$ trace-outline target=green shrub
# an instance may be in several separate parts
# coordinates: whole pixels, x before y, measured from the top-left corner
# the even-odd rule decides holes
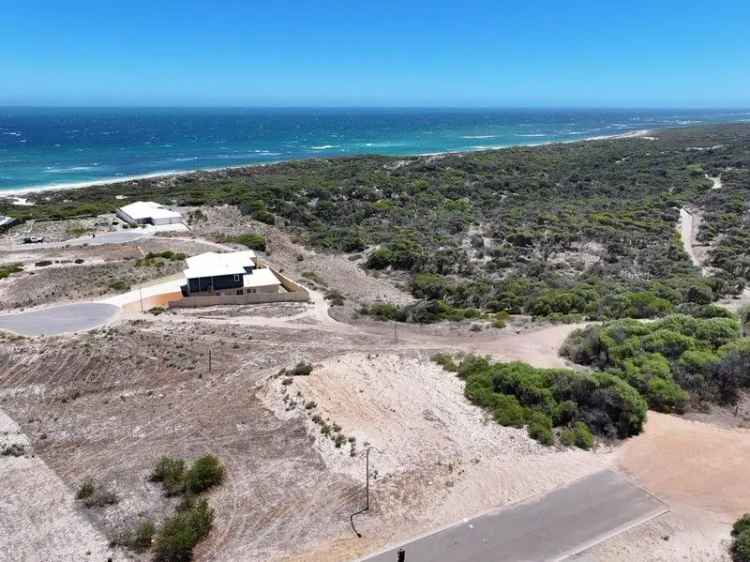
[[[443,367],[446,370],[453,372],[457,372],[459,367],[455,362],[452,355],[449,353],[438,353],[431,357],[432,361]]]
[[[126,281],[120,280],[116,280],[109,283],[109,289],[116,291],[126,291],[130,289],[130,285]]]
[[[750,530],[745,530],[737,535],[734,540],[731,549],[732,558],[734,562],[750,562]]]
[[[131,544],[133,549],[139,552],[147,550],[152,547],[153,536],[155,535],[156,531],[155,525],[150,521],[144,521],[134,530]]]
[[[740,327],[736,318],[719,316],[699,317],[675,314],[649,324],[630,321],[616,321],[574,332],[561,348],[561,354],[579,363],[605,369],[627,381],[646,397],[651,407],[661,411],[682,413],[692,398],[733,404],[738,398],[739,389],[750,385],[750,340],[739,339]]]
[[[742,516],[734,523],[733,528],[731,533],[732,537],[738,537],[742,533],[746,531],[750,531],[750,513],[747,513]]]
[[[13,264],[0,265],[0,279],[6,278],[13,274],[23,271],[22,265],[17,263],[11,263]]]
[[[166,521],[159,530],[156,538],[154,560],[156,562],[190,562],[193,557],[193,548],[208,535],[213,525],[214,517],[214,511],[208,505],[206,500],[202,499],[183,509]]]
[[[650,406],[658,411],[669,413],[684,413],[689,397],[688,393],[679,387],[674,381],[657,377],[655,377],[649,380],[646,396]]]
[[[192,465],[185,475],[185,486],[188,492],[194,494],[198,494],[222,483],[225,476],[225,471],[223,466],[215,456],[211,455],[206,455],[196,460]]]
[[[122,546],[139,553],[145,552],[151,548],[153,542],[153,538],[156,532],[156,526],[150,521],[144,521],[135,528],[121,533],[111,542],[111,546]]]
[[[574,442],[577,447],[588,450],[592,448],[594,443],[594,438],[588,426],[583,422],[579,421],[574,424]]]
[[[524,425],[528,416],[527,410],[521,405],[516,397],[497,393],[494,397],[494,405],[493,416],[496,422],[504,426],[520,427]]]
[[[85,478],[81,483],[76,493],[76,499],[81,500],[92,497],[96,490],[96,486],[94,480],[91,478]]]
[[[185,462],[181,459],[176,459],[168,457],[161,457],[150,477],[151,482],[161,482],[167,496],[172,496],[182,494],[185,490]]]
[[[466,355],[458,366],[458,376],[465,381],[464,393],[470,401],[490,411],[499,424],[511,426],[529,425],[529,435],[547,445],[553,440],[552,427],[569,426],[579,431],[582,445],[588,442],[583,426],[577,426],[575,422],[584,422],[587,431],[608,437],[625,438],[640,433],[646,416],[647,404],[636,390],[619,377],[609,373],[583,373],[565,369],[538,369],[519,362],[507,363],[491,363],[487,358]]]
[[[81,501],[85,507],[89,508],[100,507],[104,507],[118,503],[119,499],[115,493],[107,490],[97,485],[92,478],[86,478],[80,485],[76,493],[76,499]]]
[[[536,440],[543,445],[551,445],[554,441],[554,437],[552,431],[552,422],[550,418],[541,412],[536,411],[531,414],[529,421],[527,430],[529,437]]]
[[[243,234],[235,237],[236,243],[243,245],[250,249],[258,251],[266,251],[266,239],[264,235],[258,234],[249,233],[247,234]]]
[[[294,376],[307,376],[311,374],[313,370],[312,364],[302,361],[295,365],[292,369],[287,371],[287,374]]]
[[[576,434],[574,430],[570,428],[564,428],[560,433],[560,442],[563,446],[570,447],[574,446],[576,443]]]

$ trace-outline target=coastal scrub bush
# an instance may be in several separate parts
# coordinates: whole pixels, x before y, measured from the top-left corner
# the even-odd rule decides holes
[[[584,422],[579,421],[574,424],[575,445],[581,448],[587,450],[593,448],[594,439],[590,430]]]
[[[295,365],[292,369],[287,371],[289,375],[294,376],[307,376],[311,374],[313,370],[313,365],[305,361],[301,361]]]
[[[745,514],[734,523],[731,535],[733,538],[733,543],[731,549],[732,558],[734,562],[750,562],[750,514]]]
[[[488,410],[498,424],[519,427],[526,425],[529,436],[548,446],[554,442],[553,427],[562,427],[566,440],[584,448],[593,447],[593,434],[610,438],[625,438],[637,434],[641,431],[646,415],[646,403],[636,389],[617,376],[603,372],[582,373],[566,369],[537,369],[521,362],[503,363],[492,363],[486,358],[467,354],[458,365],[458,376],[465,381],[464,393],[470,401]],[[437,356],[435,360],[443,364],[448,363],[443,356]]]
[[[154,562],[190,562],[193,557],[193,548],[208,535],[213,525],[214,517],[214,512],[205,499],[195,501],[189,501],[172,517],[165,521],[161,527],[156,537],[154,558]]]
[[[96,488],[95,483],[92,478],[86,478],[80,484],[76,494],[76,499],[81,500],[91,497],[95,492]]]
[[[81,483],[76,493],[76,499],[81,501],[85,507],[89,508],[98,507],[104,507],[118,503],[119,499],[115,493],[98,486],[92,478],[86,478]]]
[[[249,249],[259,251],[266,251],[266,239],[263,234],[253,233],[243,233],[235,235],[230,235],[222,233],[214,233],[209,236],[216,242],[228,244],[236,244],[245,246]]]
[[[212,455],[205,455],[195,461],[185,475],[185,486],[188,492],[194,494],[198,494],[222,483],[225,475],[224,468],[218,459]]]
[[[17,263],[11,263],[13,264],[0,265],[0,279],[6,278],[15,273],[20,273],[18,272],[24,271],[22,265]]]
[[[185,464],[184,460],[167,457],[162,457],[159,461],[149,477],[150,481],[161,483],[167,496],[172,496],[182,494],[185,490]]]
[[[739,322],[733,317],[695,317],[676,313],[651,323],[641,323],[630,320],[613,321],[600,326],[591,326],[573,333],[561,348],[561,353],[575,362],[606,370],[613,375],[622,378],[639,391],[648,401],[650,407],[663,412],[684,412],[691,399],[732,403],[737,400],[739,388],[750,387],[750,339],[740,338]]]
[[[144,552],[150,549],[152,545],[154,536],[156,532],[156,527],[149,519],[142,522],[135,528],[121,532],[111,541],[110,546],[122,546],[138,553]]]

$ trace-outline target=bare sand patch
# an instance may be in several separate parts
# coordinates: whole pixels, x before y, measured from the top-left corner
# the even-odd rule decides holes
[[[294,377],[291,384],[284,385],[284,377],[276,377],[261,393],[261,399],[281,419],[302,418],[315,447],[330,470],[362,483],[364,479],[364,463],[361,450],[371,447],[372,504],[370,513],[362,516],[358,525],[366,539],[330,543],[291,560],[344,560],[386,544],[478,514],[488,509],[544,493],[611,465],[613,455],[606,449],[595,452],[546,448],[527,437],[525,430],[499,426],[463,396],[463,381],[432,362],[426,352],[372,353],[356,352],[332,357],[317,365],[310,376]],[[349,443],[337,449],[333,440],[321,434],[320,425],[311,419],[316,414],[327,423],[340,425],[343,435],[356,437],[356,455],[352,457]],[[309,403],[315,403],[315,408],[305,409]]]
[[[728,429],[649,411],[649,421],[643,434],[626,442],[622,448],[620,463],[625,470],[635,476],[651,491],[674,505],[682,505],[712,513],[721,520],[732,521],[750,508],[750,489],[746,482],[750,452],[750,430]]]
[[[643,434],[626,441],[618,453],[618,465],[650,491],[666,501],[671,509],[670,513],[598,546],[576,559],[582,562],[626,562],[637,560],[657,562],[679,560],[692,562],[729,561],[730,527],[738,516],[750,509],[750,489],[746,484],[748,461],[750,457],[750,430],[728,429],[649,411],[649,419]]]

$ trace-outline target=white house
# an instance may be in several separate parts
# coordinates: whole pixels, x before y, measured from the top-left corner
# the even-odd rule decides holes
[[[183,272],[187,281],[182,289],[184,296],[219,295],[244,295],[258,293],[279,293],[281,286],[281,282],[269,268],[257,268],[255,251],[245,251],[226,253],[210,252],[187,258],[188,268]]]
[[[15,224],[16,220],[14,218],[2,215],[0,215],[0,229],[7,228]]]
[[[138,225],[142,224],[161,225],[177,224],[184,223],[181,214],[155,202],[150,202],[138,201],[119,208],[116,212],[117,216],[129,224]]]

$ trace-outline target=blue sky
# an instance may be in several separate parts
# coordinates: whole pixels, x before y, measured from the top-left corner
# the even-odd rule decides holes
[[[73,105],[414,106],[750,107],[750,3],[746,0],[699,2],[663,0],[593,1],[401,1],[251,1],[131,0],[127,2],[0,0],[0,105]]]

